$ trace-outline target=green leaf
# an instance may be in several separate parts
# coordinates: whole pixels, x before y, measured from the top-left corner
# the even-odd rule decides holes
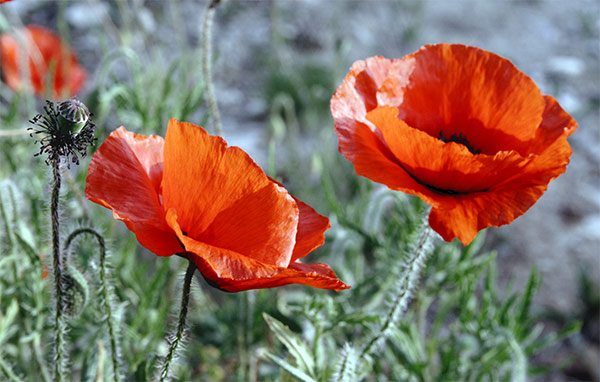
[[[581,330],[582,323],[578,321],[571,323],[557,332],[556,333],[552,333],[537,341],[530,345],[525,348],[525,353],[529,355],[533,354],[549,346]]]
[[[529,311],[533,298],[539,287],[541,282],[539,271],[538,272],[535,266],[531,271],[525,291],[525,293],[523,296],[519,305],[518,322],[523,323],[528,319]]]
[[[309,374],[310,376],[314,376],[315,361],[308,346],[302,340],[298,335],[294,333],[285,325],[266,313],[263,313],[263,317],[271,330],[279,340],[283,343],[290,353],[295,359],[298,365],[303,372]]]
[[[301,370],[296,367],[291,365],[286,361],[279,358],[268,352],[264,352],[265,356],[291,374],[295,377],[304,382],[317,382],[312,377],[306,374]]]
[[[19,308],[18,304],[16,299],[13,299],[4,313],[0,313],[0,345],[4,342],[6,338],[10,336],[13,333],[9,330],[18,312]]]

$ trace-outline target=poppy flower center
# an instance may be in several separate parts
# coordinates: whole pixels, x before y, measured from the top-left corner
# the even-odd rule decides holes
[[[439,139],[446,143],[450,142],[454,142],[462,145],[466,147],[472,154],[478,154],[482,151],[473,147],[470,143],[465,135],[461,132],[453,134],[449,137],[446,137],[443,131],[444,130],[440,130],[438,138]]]

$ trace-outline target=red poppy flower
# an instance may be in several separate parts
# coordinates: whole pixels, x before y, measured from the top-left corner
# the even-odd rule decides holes
[[[115,218],[121,220],[135,233],[140,244],[159,256],[182,255],[194,262],[202,274],[212,285],[230,292],[274,287],[292,283],[304,284],[320,288],[340,290],[350,288],[339,280],[326,264],[304,264],[298,260],[324,243],[324,231],[330,226],[327,218],[318,214],[309,206],[289,195],[283,187],[269,178],[245,152],[237,147],[228,147],[223,138],[208,135],[201,127],[171,119],[165,140],[158,136],[142,136],[127,131],[122,127],[113,132],[94,155],[88,170],[85,193],[87,198],[112,210]]]
[[[376,57],[356,62],[332,98],[331,105],[340,152],[354,164],[357,173],[391,188],[416,195],[432,206],[429,223],[447,242],[457,237],[467,245],[481,229],[510,223],[529,209],[546,190],[549,182],[565,171],[571,152],[567,138],[578,126],[552,96],[543,96],[532,80],[516,68],[510,61],[478,48],[461,45],[427,45],[414,53],[399,59]]]
[[[35,93],[42,97],[50,96],[56,99],[68,97],[79,92],[87,76],[85,69],[79,65],[77,59],[67,46],[61,42],[60,38],[53,32],[40,26],[30,25],[25,28],[22,33],[25,44],[24,57],[21,52],[21,46],[14,36],[7,34],[0,35],[0,62],[4,80],[11,89],[16,90],[22,85],[23,77],[21,62],[22,57],[27,59],[31,84]],[[53,78],[51,89],[46,89],[47,83]]]

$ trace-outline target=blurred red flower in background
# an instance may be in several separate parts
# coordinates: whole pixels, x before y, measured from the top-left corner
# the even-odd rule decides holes
[[[4,81],[11,89],[16,90],[22,85],[24,76],[22,60],[26,60],[28,73],[33,90],[39,97],[51,97],[55,99],[66,98],[79,92],[87,76],[85,69],[79,64],[76,57],[71,51],[69,47],[62,43],[58,35],[47,29],[39,26],[29,25],[21,33],[24,39],[25,52],[21,51],[22,46],[16,38],[9,34],[0,34],[0,65]],[[50,88],[46,89],[48,83]]]
[[[399,59],[374,57],[355,62],[331,99],[331,106],[340,152],[353,163],[357,173],[389,187],[418,196],[433,207],[429,216],[429,225],[447,241],[457,237],[465,244],[469,243],[481,229],[510,223],[529,209],[547,189],[548,183],[566,170],[571,151],[567,138],[577,127],[576,121],[550,96],[543,96],[533,81],[506,59],[478,48],[461,45],[438,44],[425,46],[418,51]]]
[[[112,133],[94,155],[88,170],[85,193],[87,198],[112,210],[115,218],[121,220],[135,233],[140,244],[159,256],[182,255],[194,262],[202,274],[212,285],[229,292],[274,287],[292,283],[304,284],[320,288],[340,290],[350,288],[339,280],[328,266],[320,263],[304,264],[298,260],[324,243],[324,231],[330,227],[328,219],[318,214],[309,206],[289,195],[283,187],[269,178],[245,152],[237,147],[228,147],[223,138],[208,135],[201,127],[171,119],[165,140],[158,136],[142,136],[127,131],[122,127]]]

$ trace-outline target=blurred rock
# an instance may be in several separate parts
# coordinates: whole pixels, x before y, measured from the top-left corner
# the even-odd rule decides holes
[[[548,61],[548,70],[554,73],[569,76],[575,76],[580,75],[584,71],[585,67],[584,62],[580,59],[576,57],[564,56],[555,56]]]
[[[102,24],[102,20],[108,12],[109,8],[107,4],[100,2],[71,2],[66,10],[65,15],[67,22],[74,27],[80,29],[93,27]]]

